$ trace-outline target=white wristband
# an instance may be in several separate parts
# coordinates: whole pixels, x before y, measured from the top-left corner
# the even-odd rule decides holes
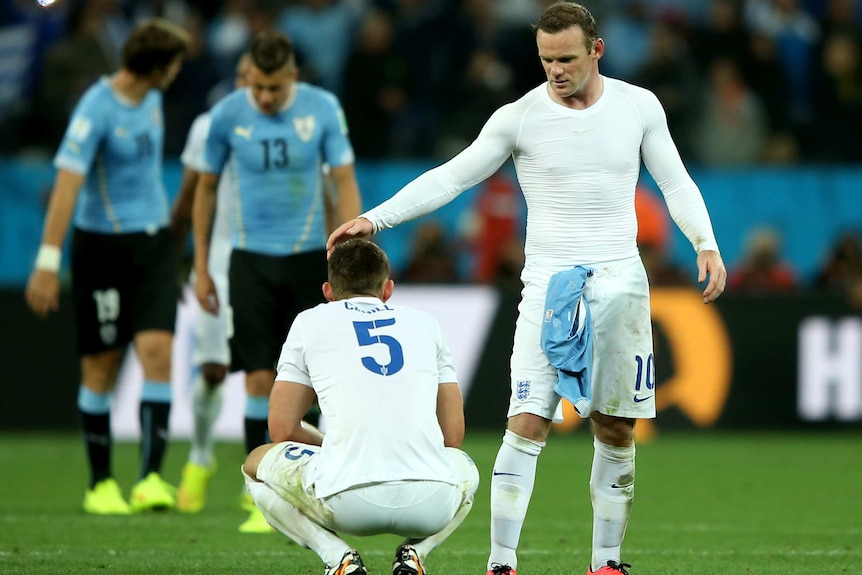
[[[60,268],[61,257],[62,253],[59,247],[47,244],[41,245],[35,261],[35,269],[57,273]]]

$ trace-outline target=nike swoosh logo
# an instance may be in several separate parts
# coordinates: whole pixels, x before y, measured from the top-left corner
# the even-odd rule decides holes
[[[521,475],[520,474],[505,472],[501,472],[493,471],[493,476],[516,476],[520,477]]]
[[[645,397],[638,397],[636,394],[633,398],[634,403],[639,403],[647,400],[652,398],[653,396],[654,395],[650,395]]]

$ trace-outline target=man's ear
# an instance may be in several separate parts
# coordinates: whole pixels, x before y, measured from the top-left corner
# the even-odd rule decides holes
[[[392,279],[388,279],[384,284],[382,292],[382,296],[381,299],[384,303],[388,301],[392,294],[394,289],[394,282]]]
[[[329,282],[325,282],[322,286],[322,291],[324,296],[326,300],[330,302],[335,301],[333,295],[331,286]]]
[[[596,60],[600,59],[603,55],[605,50],[605,46],[604,41],[600,36],[594,43],[593,50],[593,56]]]

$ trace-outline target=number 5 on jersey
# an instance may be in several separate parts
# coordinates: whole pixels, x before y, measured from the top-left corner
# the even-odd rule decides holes
[[[386,345],[389,351],[390,361],[387,365],[381,365],[372,356],[362,356],[361,361],[363,366],[371,372],[385,376],[393,375],[403,368],[404,362],[402,346],[394,337],[387,335],[373,335],[371,331],[396,324],[394,318],[370,321],[352,322],[356,333],[359,346],[368,346],[378,344]]]

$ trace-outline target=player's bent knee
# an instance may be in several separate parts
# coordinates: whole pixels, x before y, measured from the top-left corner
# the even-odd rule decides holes
[[[448,447],[446,451],[448,457],[454,463],[463,488],[465,498],[472,498],[478,488],[480,481],[480,476],[477,467],[470,456],[465,452],[457,448]]]
[[[266,454],[273,446],[273,444],[265,444],[257,447],[250,452],[242,466],[242,470],[246,475],[255,480],[258,480],[257,475],[258,468],[263,458]]]

